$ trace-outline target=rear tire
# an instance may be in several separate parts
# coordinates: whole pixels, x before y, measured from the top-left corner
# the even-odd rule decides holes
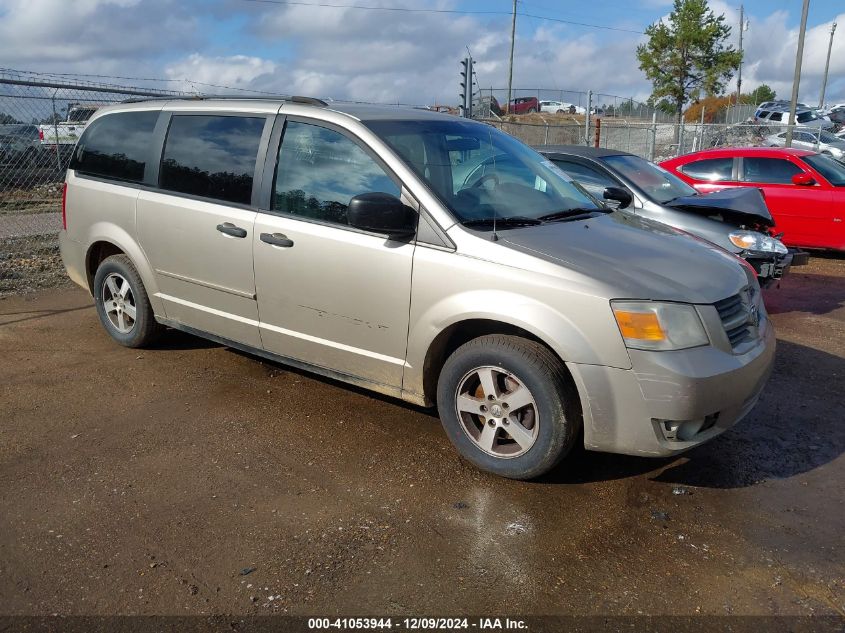
[[[438,381],[437,400],[440,417],[447,435],[462,456],[479,468],[494,474],[514,479],[533,479],[549,471],[567,455],[576,442],[581,424],[580,403],[577,392],[563,365],[555,355],[542,345],[530,340],[510,335],[489,335],[472,340],[459,348],[446,360]]]
[[[127,255],[112,255],[102,261],[97,269],[93,286],[95,305],[99,319],[109,335],[121,345],[132,348],[146,347],[156,340],[164,330],[163,326],[156,322],[152,308],[139,274]]]

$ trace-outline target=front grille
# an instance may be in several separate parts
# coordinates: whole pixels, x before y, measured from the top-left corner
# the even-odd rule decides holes
[[[735,349],[755,337],[751,327],[757,328],[752,315],[752,310],[756,313],[756,306],[750,290],[745,290],[740,293],[714,303],[732,348]]]

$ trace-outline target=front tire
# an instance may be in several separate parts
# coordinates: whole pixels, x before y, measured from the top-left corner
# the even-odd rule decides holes
[[[458,348],[445,362],[438,381],[437,402],[442,423],[449,438],[462,456],[479,468],[497,475],[514,479],[533,479],[547,472],[569,453],[576,441],[581,423],[580,405],[576,391],[562,363],[545,346],[530,340],[510,335],[490,335],[475,339]]]
[[[155,341],[164,329],[155,319],[147,294],[137,270],[126,255],[115,255],[107,258],[98,266],[94,281],[94,298],[98,317],[109,335],[121,345],[132,348],[146,347]]]

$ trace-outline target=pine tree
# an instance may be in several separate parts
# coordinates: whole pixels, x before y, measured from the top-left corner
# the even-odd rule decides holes
[[[742,54],[726,43],[731,31],[723,15],[717,16],[710,10],[706,0],[674,0],[674,6],[667,22],[661,21],[649,26],[646,31],[649,41],[637,47],[637,56],[641,69],[653,83],[652,98],[654,102],[673,104],[679,124],[684,106],[693,97],[713,96],[721,91],[739,65]]]

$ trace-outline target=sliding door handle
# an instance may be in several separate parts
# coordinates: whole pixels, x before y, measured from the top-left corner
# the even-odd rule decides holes
[[[240,238],[244,238],[248,235],[246,229],[238,227],[233,224],[229,222],[216,225],[216,229],[220,232],[233,237]]]
[[[279,233],[275,233],[271,234],[267,233],[261,233],[260,236],[261,241],[274,246],[288,248],[294,245],[293,241],[283,234]]]

